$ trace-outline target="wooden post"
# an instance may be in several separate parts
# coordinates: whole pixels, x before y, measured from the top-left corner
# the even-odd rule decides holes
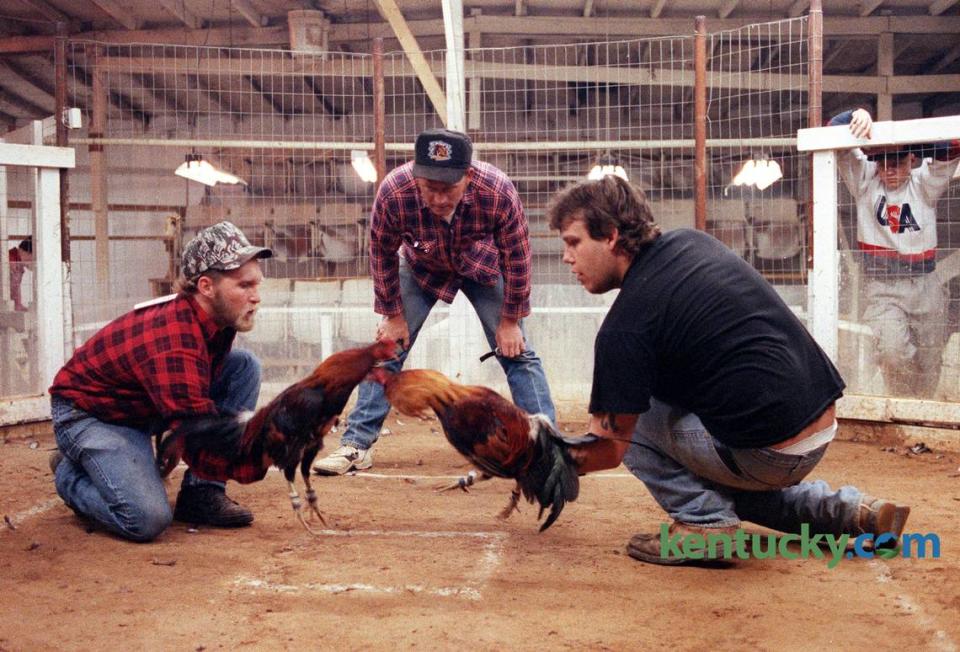
[[[822,123],[822,107],[823,17],[821,0],[811,0],[808,22],[808,105],[807,128],[820,127]],[[813,155],[809,154],[808,163],[811,173],[807,178],[808,190],[808,200],[806,208],[807,224],[807,249],[806,268],[812,271],[814,256],[814,208],[813,195],[814,191],[813,166]]]
[[[694,128],[695,150],[694,168],[695,178],[695,228],[702,231],[706,231],[706,20],[704,16],[696,16],[695,21],[694,62],[695,67],[694,90]]]
[[[884,32],[879,35],[877,55],[877,70],[878,76],[883,82],[880,86],[885,89],[889,86],[889,80],[894,76],[894,34],[890,32]],[[888,92],[882,92],[877,95],[877,108],[875,120],[880,121],[888,121],[893,120],[892,109],[892,94]]]
[[[384,81],[383,38],[374,38],[373,49],[373,64],[374,126],[375,130],[374,139],[374,162],[377,174],[377,188],[382,181],[386,173],[385,148],[385,98]]]
[[[110,278],[107,170],[107,163],[103,144],[90,144],[89,148],[91,205],[94,216],[95,249],[97,292],[101,303],[108,299]],[[90,131],[90,138],[102,138],[105,134],[108,103],[107,89],[104,80],[104,74],[99,68],[99,46],[91,45],[87,51],[91,63],[92,79],[92,116]]]
[[[483,85],[483,78],[473,73],[467,80],[468,101],[467,112],[467,130],[477,132],[481,127],[481,97]],[[482,14],[482,8],[473,8],[471,11],[470,28],[468,36],[468,45],[471,51],[481,48],[481,41],[480,18]],[[475,59],[478,55],[473,51],[470,56]]]
[[[66,34],[66,25],[62,22],[57,22],[57,35],[54,45],[55,87],[55,109],[54,118],[56,126],[56,144],[60,147],[69,147],[69,131],[63,119],[64,110],[68,107],[68,87],[67,54],[68,40]],[[65,263],[69,263],[71,258],[69,239],[69,172],[65,168],[59,170],[60,186],[60,192],[61,254]]]

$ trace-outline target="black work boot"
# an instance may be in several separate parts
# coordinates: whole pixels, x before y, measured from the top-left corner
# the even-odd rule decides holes
[[[240,527],[249,525],[254,519],[253,513],[226,496],[224,488],[214,485],[205,484],[194,486],[182,486],[178,496],[174,512],[174,519],[183,522],[221,527]]]

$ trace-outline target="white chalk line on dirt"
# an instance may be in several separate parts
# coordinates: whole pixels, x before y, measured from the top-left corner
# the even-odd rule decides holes
[[[379,473],[367,471],[351,472],[346,474],[347,477],[378,479],[419,480],[457,480],[466,474],[454,475],[429,475],[407,474],[398,473],[394,474]],[[633,474],[616,472],[617,473],[609,473],[591,474],[583,478],[596,479],[609,479],[635,478]],[[282,471],[275,467],[271,467],[270,473],[279,473]]]
[[[274,583],[263,580],[241,576],[236,579],[234,583],[239,586],[243,586],[257,590],[265,590],[280,593],[300,593],[305,590],[337,594],[352,592],[358,592],[393,595],[410,593],[431,595],[441,597],[457,597],[475,601],[480,600],[482,596],[479,591],[471,587],[427,587],[415,584],[411,584],[400,586],[378,586],[362,583],[340,584],[331,584],[309,583],[301,585],[295,585]]]
[[[404,474],[400,473],[394,474],[390,474],[365,471],[358,472],[355,471],[344,474],[348,477],[379,479],[420,480],[457,480],[466,474],[452,475],[438,475]],[[596,473],[583,477],[590,479],[612,479],[635,478],[631,473],[615,472],[611,473]],[[281,473],[282,470],[272,465],[268,471],[270,473]],[[180,462],[176,467],[185,471],[187,468],[186,463]],[[321,476],[314,476],[315,479],[321,479]]]
[[[454,597],[473,601],[482,599],[482,590],[500,565],[503,553],[503,543],[509,534],[502,532],[483,531],[467,532],[449,531],[371,530],[319,530],[314,533],[318,536],[349,537],[354,536],[429,538],[476,538],[484,542],[478,568],[471,579],[461,586],[449,586],[431,587],[415,583],[393,586],[387,586],[364,583],[325,583],[285,584],[241,574],[233,580],[234,585],[253,590],[263,590],[281,593],[295,593],[315,591],[336,594],[351,592],[361,592],[377,594],[396,595],[411,593],[445,597]]]
[[[39,503],[28,509],[17,513],[8,517],[15,527],[32,518],[48,511],[57,505],[63,503],[59,497],[55,497]],[[9,531],[9,528],[3,528],[4,531]]]
[[[917,622],[924,628],[932,632],[933,638],[930,648],[944,652],[957,652],[957,645],[946,631],[939,626],[935,619],[922,609],[920,605],[898,587],[896,587],[895,601],[902,610],[914,616]],[[874,558],[869,563],[876,573],[876,579],[879,584],[896,584],[895,580],[888,565],[883,561]]]

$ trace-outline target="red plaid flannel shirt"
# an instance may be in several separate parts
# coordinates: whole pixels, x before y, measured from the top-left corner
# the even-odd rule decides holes
[[[162,424],[174,425],[181,418],[217,413],[210,395],[211,379],[217,375],[237,333],[232,328],[220,329],[209,314],[191,296],[179,295],[174,300],[127,313],[107,325],[76,350],[72,357],[56,375],[48,393],[71,401],[75,406],[100,420],[145,429]],[[195,459],[186,459],[193,473],[201,478],[224,481],[231,478],[245,483],[262,478],[266,471],[259,460],[226,460],[203,453]]]
[[[512,319],[519,319],[529,314],[531,255],[527,220],[518,194],[509,177],[491,164],[476,161],[472,164],[473,175],[450,224],[432,215],[420,196],[412,172],[413,163],[409,162],[391,171],[380,186],[372,212],[370,253],[375,292],[375,312],[388,316],[402,314],[399,277],[399,250],[409,264],[420,287],[440,300],[451,304],[466,277],[487,286],[495,285],[498,276],[503,276],[505,298],[501,316]]]

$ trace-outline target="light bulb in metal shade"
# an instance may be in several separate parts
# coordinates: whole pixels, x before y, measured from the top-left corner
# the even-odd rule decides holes
[[[759,162],[755,170],[755,174],[754,185],[760,190],[764,190],[778,180],[783,176],[780,166],[776,161],[768,160],[764,160]]]
[[[363,150],[351,150],[351,164],[361,180],[367,183],[372,183],[377,181],[377,172],[375,167],[367,152]]]
[[[749,185],[753,183],[754,173],[754,169],[756,165],[755,161],[752,158],[745,161],[732,180],[732,185],[740,186],[743,185]]]
[[[588,180],[598,180],[602,179],[606,176],[611,175],[617,176],[629,182],[628,177],[623,166],[610,162],[598,163],[592,167],[587,176]]]
[[[736,186],[747,185],[751,185],[760,190],[765,189],[781,178],[783,177],[781,168],[777,162],[766,158],[758,160],[751,158],[744,162],[740,169],[734,177],[731,184]]]
[[[246,184],[246,182],[234,175],[223,171],[202,158],[200,154],[188,154],[185,161],[173,172],[178,176],[210,186],[214,186],[218,183],[231,184]]]

